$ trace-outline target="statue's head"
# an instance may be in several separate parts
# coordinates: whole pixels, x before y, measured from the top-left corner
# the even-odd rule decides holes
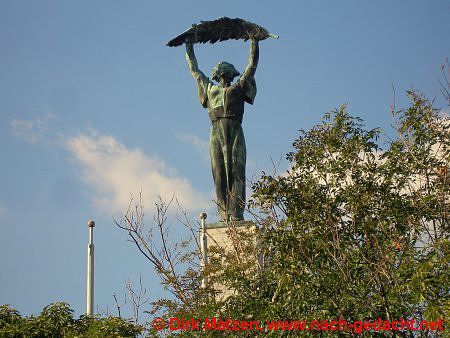
[[[222,61],[215,66],[211,74],[211,78],[217,82],[221,82],[221,78],[225,78],[225,79],[229,80],[230,84],[233,81],[234,77],[239,76],[240,74],[233,65],[227,62]]]

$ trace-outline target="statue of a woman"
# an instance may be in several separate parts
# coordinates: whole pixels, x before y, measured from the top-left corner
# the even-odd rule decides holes
[[[243,216],[245,204],[245,179],[246,149],[245,140],[241,124],[243,118],[245,102],[253,104],[256,93],[256,84],[254,77],[259,57],[259,48],[257,40],[251,39],[249,63],[244,72],[235,83],[232,83],[234,78],[240,74],[231,63],[221,62],[214,67],[210,78],[218,83],[214,83],[199,70],[192,43],[186,40],[186,58],[190,70],[197,83],[199,99],[203,107],[208,109],[210,119],[212,124],[210,136],[210,153],[212,172],[214,180],[218,209],[223,221],[232,220],[243,220]]]

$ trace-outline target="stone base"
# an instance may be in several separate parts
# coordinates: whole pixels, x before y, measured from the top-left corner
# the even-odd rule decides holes
[[[238,232],[253,236],[254,240],[254,245],[257,245],[255,232],[256,226],[253,221],[237,221],[225,223],[224,222],[220,222],[205,224],[205,232],[207,237],[206,244],[206,252],[209,259],[212,257],[209,248],[214,246],[224,253],[229,252],[235,252],[236,248],[236,235]],[[234,290],[229,289],[223,285],[215,284],[216,285],[211,285],[217,293],[217,299],[223,300],[234,294]],[[255,257],[255,264],[259,264],[259,257]]]
[[[252,221],[248,221],[243,220],[239,221],[232,221],[226,222],[218,221],[220,222],[206,224],[206,229],[214,229],[223,228],[234,227],[255,226],[255,223]]]

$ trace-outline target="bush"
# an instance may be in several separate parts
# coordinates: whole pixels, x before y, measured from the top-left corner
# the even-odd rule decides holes
[[[49,337],[53,338],[64,337],[135,337],[143,331],[142,327],[120,318],[110,316],[105,318],[97,317],[90,317],[82,316],[78,319],[73,319],[73,311],[68,304],[61,302],[56,302],[45,307],[39,316],[22,317],[19,312],[8,305],[2,305],[0,308],[0,337],[15,337],[20,338],[37,337],[42,338]]]

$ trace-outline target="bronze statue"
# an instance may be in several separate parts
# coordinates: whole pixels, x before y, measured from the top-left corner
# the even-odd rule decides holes
[[[199,70],[192,43],[186,43],[186,58],[191,72],[197,83],[199,99],[203,107],[208,109],[210,119],[212,124],[210,136],[210,150],[211,164],[215,187],[218,208],[223,220],[243,220],[245,200],[245,180],[246,148],[244,136],[241,124],[244,112],[244,102],[253,104],[256,93],[256,84],[254,78],[259,56],[258,41],[251,40],[251,48],[248,66],[238,81],[232,84],[233,79],[240,74],[233,65],[226,62],[219,63],[212,72],[211,78],[220,84],[215,84]]]
[[[259,58],[259,47],[258,40],[262,40],[268,37],[275,37],[262,27],[241,19],[222,18],[212,21],[204,21],[198,25],[193,25],[191,29],[171,40],[167,45],[171,46],[186,45],[186,58],[190,71],[197,83],[199,101],[203,107],[208,109],[209,117],[212,124],[210,136],[210,153],[212,172],[214,180],[217,203],[219,212],[223,221],[233,220],[238,221],[244,219],[245,197],[245,179],[246,149],[245,140],[241,124],[243,117],[245,103],[253,104],[256,93],[256,83],[254,78]],[[233,79],[240,74],[233,65],[227,62],[220,62],[214,68],[211,74],[211,81],[199,68],[194,52],[193,43],[222,41],[228,39],[250,39],[250,53],[248,65],[243,73],[234,84]]]

